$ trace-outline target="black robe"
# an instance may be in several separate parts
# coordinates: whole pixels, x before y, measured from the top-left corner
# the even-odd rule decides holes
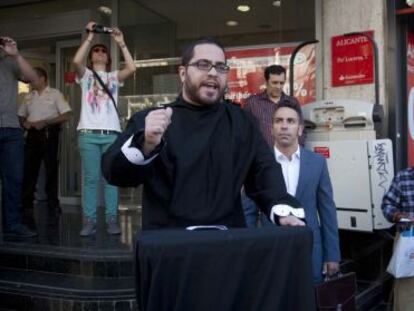
[[[138,112],[132,117],[125,130],[103,156],[102,167],[104,176],[110,184],[123,187],[133,187],[143,184],[143,229],[149,229],[167,227],[182,227],[192,225],[207,225],[218,224],[233,227],[245,227],[245,221],[239,192],[244,184],[247,193],[268,216],[271,208],[276,203],[297,204],[293,197],[287,194],[280,165],[275,161],[273,153],[264,140],[253,118],[238,106],[227,102],[200,107],[189,104],[180,97],[174,102],[167,105],[173,109],[172,120],[164,136],[164,145],[156,158],[146,165],[135,165],[129,162],[121,151],[122,145],[133,135],[143,135],[146,116],[150,110]]]

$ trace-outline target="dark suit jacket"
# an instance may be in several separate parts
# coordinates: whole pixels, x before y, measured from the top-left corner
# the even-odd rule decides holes
[[[298,183],[295,197],[297,198],[305,209],[306,219],[307,224],[312,230],[314,239],[313,252],[313,268],[315,280],[322,279],[321,273],[323,262],[332,261],[339,262],[340,258],[337,218],[336,207],[333,198],[332,187],[325,158],[301,147],[300,152],[300,170]]]

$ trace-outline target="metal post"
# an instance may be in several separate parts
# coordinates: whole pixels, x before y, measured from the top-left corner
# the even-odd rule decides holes
[[[293,52],[290,58],[289,67],[289,78],[290,96],[293,96],[294,92],[294,60],[296,56],[296,55],[302,47],[303,47],[310,44],[314,44],[320,42],[317,40],[312,40],[310,41],[306,41],[298,45]]]

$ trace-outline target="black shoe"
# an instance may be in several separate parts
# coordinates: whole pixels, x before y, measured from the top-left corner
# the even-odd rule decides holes
[[[13,229],[4,231],[4,235],[7,237],[11,237],[26,238],[35,237],[38,235],[37,232],[31,230],[24,225],[22,224],[18,224],[18,225],[13,228]]]

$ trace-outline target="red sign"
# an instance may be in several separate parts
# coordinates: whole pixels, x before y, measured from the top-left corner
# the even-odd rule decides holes
[[[334,87],[347,85],[366,84],[374,82],[374,65],[372,45],[369,39],[361,35],[355,35],[353,36],[340,36],[332,37],[331,41],[332,59],[332,86]],[[373,38],[374,31],[364,32]]]
[[[414,33],[407,32],[407,93],[408,99],[407,120],[408,124],[407,143],[407,157],[409,167],[414,166]]]
[[[330,152],[329,147],[314,147],[314,152],[321,155],[326,158],[330,158]]]
[[[252,47],[233,49],[228,49],[226,52],[227,61],[231,68],[228,78],[228,92],[226,96],[227,99],[243,104],[246,98],[253,94],[257,94],[263,92],[265,88],[264,69],[268,66],[276,64],[284,66],[287,70],[286,83],[284,87],[284,92],[289,95],[289,69],[288,71],[290,57],[296,45],[282,46],[275,46],[265,47]],[[315,60],[315,49],[313,45],[309,45],[302,48],[295,57],[295,71],[294,96],[299,100],[302,105],[315,101],[315,73],[316,69]]]
[[[65,72],[64,75],[64,82],[70,84],[75,82],[76,78],[76,73],[74,72]]]

